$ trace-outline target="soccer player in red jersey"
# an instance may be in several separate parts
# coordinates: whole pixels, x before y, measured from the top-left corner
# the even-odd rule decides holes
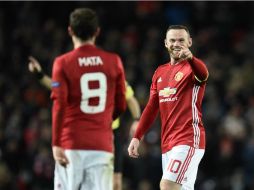
[[[129,156],[135,158],[139,157],[138,150],[140,140],[150,127],[159,111],[161,119],[161,138],[162,160],[163,173],[160,185],[160,190],[177,190],[184,189],[193,190],[199,164],[205,152],[205,130],[202,121],[201,105],[205,90],[206,82],[208,78],[208,71],[206,65],[199,59],[194,56],[190,50],[192,42],[188,28],[181,25],[171,25],[166,32],[165,46],[170,54],[170,62],[158,67],[153,76],[150,91],[150,98],[143,112],[138,126],[128,148]]]
[[[52,114],[52,144],[53,156],[56,162],[55,169],[54,189],[73,190],[83,189],[96,190],[109,190],[113,189],[113,143],[112,120],[117,118],[126,109],[125,90],[125,79],[123,66],[121,60],[117,54],[110,53],[96,47],[95,42],[100,30],[96,13],[92,9],[82,8],[74,10],[70,15],[70,18],[68,30],[74,45],[74,50],[57,57],[54,62],[53,67],[51,88],[52,90],[51,97],[53,101]]]
[[[122,190],[122,179],[123,161],[123,157],[124,153],[123,148],[123,144],[120,126],[120,118],[118,118],[112,123],[112,127],[114,135],[114,167],[113,186],[113,190]],[[134,97],[134,92],[132,88],[128,83],[126,80],[126,91],[125,95],[127,106],[130,112],[133,119],[133,122],[130,129],[130,136],[132,136],[133,131],[135,131],[137,125],[140,117],[140,107],[138,102],[135,96]],[[39,62],[33,57],[29,57],[29,61],[28,68],[31,73],[33,73],[40,83],[48,89],[51,90],[52,88],[51,86],[52,80],[48,75],[44,73]]]

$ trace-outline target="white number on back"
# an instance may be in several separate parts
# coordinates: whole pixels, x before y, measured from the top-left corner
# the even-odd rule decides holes
[[[80,79],[81,91],[81,95],[82,95],[81,99],[81,103],[80,106],[82,112],[92,114],[103,112],[105,109],[106,102],[107,82],[106,76],[104,73],[98,72],[94,72],[96,73],[87,73],[82,75]],[[99,83],[99,88],[95,89],[89,89],[89,81],[98,81]],[[99,101],[98,105],[89,105],[89,98],[93,98],[94,97],[99,97]]]

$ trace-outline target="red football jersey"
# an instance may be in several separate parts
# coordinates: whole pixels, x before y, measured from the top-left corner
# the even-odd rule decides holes
[[[196,75],[194,75],[193,68],[195,69],[201,64],[201,70],[197,68],[197,73],[201,76],[206,78],[208,72],[204,64],[201,60],[195,58],[193,59],[194,65],[193,67],[188,61],[183,61],[175,65],[171,65],[170,63],[162,65],[155,71],[152,82],[149,101],[142,115],[138,128],[134,137],[139,138],[139,140],[149,128],[156,117],[158,111],[160,112],[161,122],[161,141],[162,153],[169,151],[173,146],[180,145],[188,145],[197,148],[205,148],[205,130],[201,119],[202,115],[201,110],[201,105],[204,94],[206,82],[199,83],[196,78],[195,80]]]
[[[52,74],[52,91],[51,98],[53,99],[52,118],[52,145],[60,146],[66,149],[99,150],[111,152],[113,151],[112,119],[117,117],[126,109],[125,92],[125,77],[122,63],[119,56],[102,50],[93,45],[85,45],[56,58],[54,62]]]

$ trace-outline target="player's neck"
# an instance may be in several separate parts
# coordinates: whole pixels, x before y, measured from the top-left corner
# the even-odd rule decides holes
[[[171,58],[170,63],[172,65],[176,65],[182,61],[184,59],[176,59],[178,60]]]
[[[72,40],[74,45],[74,49],[76,49],[82,46],[87,45],[95,45],[95,38],[91,38],[91,39],[84,41],[80,40],[79,38],[73,37],[72,36]]]

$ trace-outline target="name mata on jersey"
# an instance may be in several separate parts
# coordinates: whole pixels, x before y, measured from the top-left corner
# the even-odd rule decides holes
[[[100,56],[93,56],[89,57],[81,57],[83,58],[79,57],[78,60],[79,64],[81,67],[84,66],[94,66],[103,65],[103,62]]]
[[[103,62],[100,56],[93,56],[89,57],[80,57],[78,58],[78,62],[80,67],[85,66],[96,66],[103,65]],[[54,87],[59,87],[60,85],[60,83],[56,81],[52,81],[51,86]]]

